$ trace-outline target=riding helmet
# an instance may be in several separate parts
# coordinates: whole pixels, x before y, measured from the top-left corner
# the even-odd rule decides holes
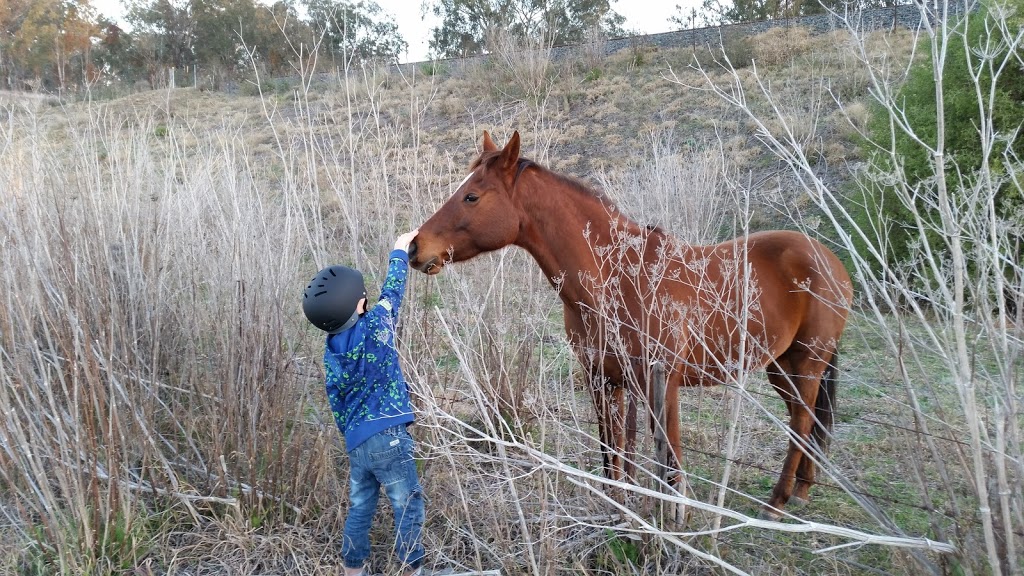
[[[310,281],[303,294],[303,311],[306,317],[314,326],[331,334],[335,334],[352,327],[358,319],[357,307],[359,300],[366,297],[363,275],[358,271],[345,266],[333,265],[323,269]]]

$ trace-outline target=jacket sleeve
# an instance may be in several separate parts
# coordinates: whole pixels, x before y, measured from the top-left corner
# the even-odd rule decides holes
[[[403,250],[395,249],[390,254],[387,274],[381,290],[380,303],[388,309],[392,318],[397,319],[399,309],[403,299],[408,271],[408,253]]]

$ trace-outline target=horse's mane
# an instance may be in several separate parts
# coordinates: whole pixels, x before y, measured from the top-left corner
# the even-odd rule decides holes
[[[519,158],[517,166],[517,177],[528,169],[535,169],[558,181],[561,185],[572,190],[585,198],[591,198],[602,204],[606,210],[628,220],[633,222],[604,191],[593,187],[574,177],[562,174],[546,168],[533,160],[526,158]],[[474,170],[480,166],[491,163],[500,153],[498,150],[493,152],[484,152],[471,164],[470,169]],[[636,224],[643,227],[650,233],[658,235],[667,235],[660,226],[650,225],[645,226]]]

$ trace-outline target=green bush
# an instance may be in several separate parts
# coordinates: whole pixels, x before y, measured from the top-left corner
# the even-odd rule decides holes
[[[721,46],[712,44],[694,47],[694,63],[705,69],[724,69],[730,66],[735,69],[748,68],[753,62],[754,47],[750,38],[741,32],[733,30],[727,30],[723,33]]]
[[[434,60],[422,63],[418,66],[421,73],[426,76],[437,76],[445,74],[447,67],[445,63]]]
[[[914,197],[914,211],[921,215],[933,240],[938,236],[939,216],[933,208],[935,196],[935,177],[934,160],[927,146],[934,146],[938,137],[936,86],[929,39],[924,37],[918,51],[929,56],[912,68],[895,99],[915,137],[891,124],[889,111],[877,104],[868,123],[869,140],[861,142],[865,157],[870,158],[870,172],[872,176],[852,198],[851,210],[862,229],[880,219],[886,223],[887,263],[893,265],[906,264],[912,253],[911,247],[920,239],[921,227],[915,223],[911,207],[898,198],[896,186],[904,186]],[[1024,69],[1014,59],[993,82],[993,74],[982,64],[979,53],[994,50],[990,45],[1005,39],[991,38],[988,30],[994,17],[992,2],[985,2],[976,14],[970,14],[967,20],[951,24],[954,28],[943,72],[945,173],[949,193],[956,204],[976,181],[983,163],[982,142],[978,127],[982,117],[980,105],[987,107],[984,116],[991,117],[994,131],[1000,135],[989,158],[989,169],[995,178],[1003,178],[1012,168],[1003,162],[1005,151],[1018,156],[1024,152],[1024,145],[1015,135],[1024,117]],[[1015,185],[1002,184],[996,194],[996,210],[999,217],[1008,218],[1024,205]],[[1009,0],[1018,13],[1010,17],[1009,30],[1019,29],[1024,17],[1024,0]],[[885,146],[891,142],[896,157],[879,151],[871,142]],[[999,62],[1006,53],[1005,44],[998,44],[994,49],[1001,52],[994,61]],[[976,82],[972,77],[971,69],[981,71]],[[994,96],[989,110],[990,92]]]
[[[748,67],[753,63],[754,55],[754,46],[751,38],[741,32],[735,31],[726,31],[723,36],[723,50],[725,54],[734,68],[744,68]]]

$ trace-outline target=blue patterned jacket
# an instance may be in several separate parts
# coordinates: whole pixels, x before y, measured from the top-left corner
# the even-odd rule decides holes
[[[353,327],[339,333],[327,336],[324,359],[326,371],[326,391],[337,425],[345,437],[346,451],[350,452],[376,433],[393,426],[414,421],[408,388],[399,365],[399,357],[395,342],[395,326],[404,293],[408,269],[408,253],[396,249],[390,253],[388,270],[378,303],[361,316]]]

